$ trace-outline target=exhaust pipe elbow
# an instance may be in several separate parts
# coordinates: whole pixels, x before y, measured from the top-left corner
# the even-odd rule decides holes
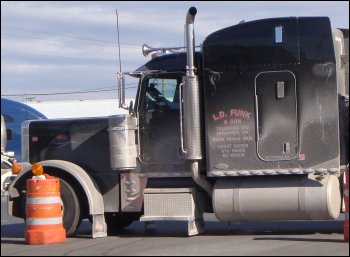
[[[186,24],[192,24],[194,23],[194,19],[197,12],[197,9],[194,7],[190,7],[190,9],[188,11],[186,18]]]

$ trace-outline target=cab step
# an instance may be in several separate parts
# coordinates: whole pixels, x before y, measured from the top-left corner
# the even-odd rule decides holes
[[[140,221],[156,221],[173,220],[182,221],[180,220],[188,221],[188,235],[191,236],[204,232],[203,208],[201,208],[200,199],[195,188],[148,188],[144,190],[144,215],[140,219]]]

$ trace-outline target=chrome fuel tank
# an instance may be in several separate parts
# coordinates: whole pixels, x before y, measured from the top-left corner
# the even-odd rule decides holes
[[[108,120],[109,124],[109,128],[108,129],[109,133],[110,145],[110,150],[111,168],[115,170],[119,170],[132,169],[136,168],[137,148],[136,150],[135,132],[137,128],[137,119],[128,115],[117,115],[113,116],[110,116]]]
[[[334,175],[326,175],[322,177],[304,176],[253,177],[234,179],[219,179],[214,186],[213,199],[213,207],[217,218],[222,221],[274,220],[324,220],[335,219],[340,215],[341,197],[338,177]]]

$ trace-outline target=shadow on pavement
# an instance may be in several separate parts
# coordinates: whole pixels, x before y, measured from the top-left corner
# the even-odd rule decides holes
[[[328,234],[337,233],[342,234],[344,221],[273,221],[245,222],[231,222],[205,221],[205,232],[197,236],[215,236],[238,235],[292,235],[315,234],[319,233],[324,234]],[[128,238],[137,237],[187,237],[187,222],[183,221],[160,221],[154,222],[150,228],[145,226],[145,222],[136,222],[133,223],[128,227],[115,233],[108,235],[112,237],[115,236]],[[14,223],[16,224],[1,225],[1,231],[2,243],[8,243],[19,244],[18,239],[24,240],[25,223]],[[86,220],[84,220],[74,236],[74,238],[91,238],[91,224]],[[270,240],[313,241],[332,241],[339,242],[339,240],[311,239],[279,237],[265,237],[261,238],[256,238],[253,240]]]
[[[5,237],[6,238],[24,238],[25,225],[24,223],[20,224],[21,223],[15,223],[17,224],[1,225],[1,238]]]
[[[197,236],[215,236],[238,235],[290,235],[317,234],[319,233],[324,234],[343,233],[343,221],[278,221],[240,222],[231,223],[212,221],[205,221],[205,232]],[[108,236],[131,237],[187,237],[187,222],[181,221],[158,221],[153,224],[151,229],[148,229],[143,222],[134,222],[129,227]]]
[[[3,225],[1,225],[1,244],[25,244],[24,233],[25,228],[25,224],[19,224],[15,223],[17,224]]]

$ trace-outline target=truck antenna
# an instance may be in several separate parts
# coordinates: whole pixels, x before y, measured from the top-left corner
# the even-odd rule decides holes
[[[119,64],[120,74],[121,72],[121,61],[120,48],[119,33],[119,25],[118,16],[118,12],[116,8],[117,25],[117,30],[118,40],[118,44],[119,60]]]

